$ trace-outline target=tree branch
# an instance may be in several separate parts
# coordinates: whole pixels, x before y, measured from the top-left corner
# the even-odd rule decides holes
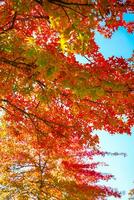
[[[42,6],[43,4],[43,0],[36,0],[34,1]]]
[[[65,125],[64,124],[60,124],[56,122],[50,121],[46,119],[42,119],[44,118],[38,116],[35,114],[25,111],[25,110],[18,107],[14,104],[8,100],[6,99],[0,99],[0,101],[4,102],[8,104],[12,107],[16,109],[22,113],[30,118],[32,117],[38,119],[38,120],[43,122],[47,125],[53,128],[53,125],[62,126],[60,127],[69,128],[73,128],[74,126],[75,125],[71,126]]]
[[[6,58],[2,57],[0,57],[0,62],[11,65],[16,68],[21,69],[23,69],[22,65],[23,67],[24,65],[26,69],[29,70],[32,68],[36,69],[34,68],[38,67],[34,64],[32,63],[28,64],[30,63],[20,62],[15,61],[18,59],[12,60],[10,60]]]
[[[59,4],[60,5],[64,5],[62,6],[67,5],[81,6],[91,6],[92,8],[93,4],[89,3],[79,3],[71,2],[67,2],[60,0],[48,0],[48,2],[53,3]]]
[[[13,29],[15,21],[17,16],[17,12],[15,12],[13,16],[11,21],[2,28],[3,30],[0,34],[4,33],[6,31]],[[8,26],[9,24],[9,27],[6,28],[6,26]]]

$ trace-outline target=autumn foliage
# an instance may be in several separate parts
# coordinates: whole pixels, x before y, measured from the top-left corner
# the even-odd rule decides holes
[[[103,156],[111,153],[101,151],[99,148],[99,140],[98,136],[93,134],[94,129],[105,130],[112,134],[119,133],[121,134],[126,133],[131,134],[130,131],[133,124],[133,114],[132,110],[133,102],[133,72],[131,62],[121,58],[110,57],[107,61],[100,52],[94,38],[95,32],[97,30],[106,37],[110,37],[113,32],[120,26],[125,27],[129,32],[133,32],[133,24],[129,22],[124,21],[123,14],[133,10],[131,1],[104,0],[92,1],[80,0],[82,1],[68,0],[4,0],[0,2],[0,104],[1,114],[0,123],[1,127],[0,132],[0,143],[1,147],[0,152],[1,157],[0,166],[0,198],[4,200],[7,199],[33,199],[41,200],[45,199],[56,200],[92,200],[107,199],[108,196],[120,197],[120,193],[110,188],[97,184],[98,181],[103,180],[107,181],[113,177],[111,174],[104,174],[97,171],[97,167],[106,163],[94,162],[94,156]],[[79,54],[87,60],[86,64],[81,63],[76,60],[76,54]]]

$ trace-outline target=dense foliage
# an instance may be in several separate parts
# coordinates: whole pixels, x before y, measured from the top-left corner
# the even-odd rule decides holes
[[[113,176],[98,172],[96,169],[98,165],[104,165],[104,163],[95,163],[92,158],[97,155],[103,156],[110,153],[100,151],[98,146],[99,142],[98,136],[92,133],[94,129],[103,129],[108,131],[113,134],[118,133],[122,134],[126,133],[130,134],[131,127],[133,124],[133,72],[131,64],[123,58],[110,57],[107,61],[99,51],[99,48],[95,42],[94,35],[96,30],[108,37],[120,26],[124,26],[129,32],[133,32],[133,24],[123,21],[123,14],[132,11],[132,1],[126,1],[109,0],[88,1],[84,0],[78,1],[72,0],[2,0],[0,4],[0,97],[1,119],[0,141],[1,147],[0,154],[2,158],[0,162],[1,185],[0,190],[1,199],[36,199],[41,200],[45,199],[56,200],[56,199],[87,200],[107,199],[108,196],[120,197],[119,193],[107,187],[96,185],[99,180],[109,180]],[[86,65],[76,61],[75,54],[79,54],[87,60]]]

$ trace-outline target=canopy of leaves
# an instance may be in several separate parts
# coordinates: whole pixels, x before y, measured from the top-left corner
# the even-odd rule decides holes
[[[2,0],[0,4],[0,107],[2,111],[0,137],[1,148],[0,153],[3,156],[0,162],[1,186],[1,199],[11,198],[20,199],[54,199],[90,200],[105,199],[110,196],[120,197],[119,193],[109,188],[96,185],[99,180],[107,180],[113,177],[110,175],[106,175],[96,171],[96,167],[102,163],[94,163],[92,159],[92,155],[105,155],[97,150],[99,142],[98,136],[91,133],[95,129],[104,129],[113,134],[118,133],[129,133],[133,124],[133,70],[131,65],[125,59],[112,57],[107,60],[99,53],[99,49],[94,40],[94,32],[96,30],[108,37],[120,26],[124,26],[129,32],[133,31],[132,23],[126,23],[123,19],[123,14],[132,11],[132,1],[126,1],[107,0],[89,1],[83,0],[79,1],[69,0],[64,1],[60,0]],[[87,64],[77,62],[75,56],[77,52],[87,59]],[[85,159],[89,159],[89,163],[85,165]],[[91,153],[87,152],[90,148]]]
[[[100,180],[108,180],[113,177],[113,175],[100,173],[96,169],[99,165],[103,166],[106,163],[96,162],[95,164],[92,160],[94,156],[104,156],[110,154],[107,152],[102,152],[98,150],[86,150],[86,148],[82,148],[80,144],[78,144],[79,139],[75,137],[63,140],[61,136],[57,136],[53,137],[54,133],[50,133],[45,135],[39,132],[32,129],[34,127],[31,127],[31,131],[29,132],[30,125],[28,126],[24,124],[20,129],[16,130],[14,129],[12,133],[8,134],[1,135],[0,144],[3,148],[2,147],[0,151],[0,155],[2,155],[0,163],[0,176],[1,174],[0,183],[0,196],[1,200],[10,199],[15,199],[19,200],[24,199],[36,199],[40,200],[45,199],[74,199],[83,200],[89,199],[93,200],[100,199],[105,199],[109,196],[121,197],[117,191],[110,189],[112,188],[97,185],[96,182]],[[3,130],[9,128],[7,127],[3,127]],[[87,160],[85,164],[85,160]]]

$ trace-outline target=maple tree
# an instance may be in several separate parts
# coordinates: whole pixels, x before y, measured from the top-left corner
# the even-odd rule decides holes
[[[33,124],[34,123],[25,118],[25,123],[21,123],[21,127],[19,129],[11,131],[9,135],[7,130],[11,128],[5,124],[7,120],[3,115],[3,125],[1,133],[0,145],[4,148],[1,148],[0,153],[2,155],[0,163],[0,176],[1,174],[0,183],[0,198],[4,200],[5,199],[66,199],[89,199],[94,200],[99,198],[104,199],[109,196],[121,197],[120,193],[108,187],[100,186],[95,183],[100,180],[106,181],[113,177],[112,175],[100,173],[95,169],[100,165],[105,166],[105,163],[99,162],[93,162],[93,156],[103,156],[111,154],[108,152],[102,152],[97,149],[91,150],[88,145],[82,147],[77,136],[67,137],[64,138],[59,135],[54,135],[54,130],[45,135],[39,132],[37,128],[33,129]],[[31,131],[29,133],[29,127]],[[112,154],[117,156],[118,154]],[[55,134],[57,134],[56,130]]]
[[[95,129],[104,129],[113,134],[117,132],[130,134],[131,127],[133,124],[133,114],[132,110],[133,102],[133,72],[132,67],[125,59],[112,57],[107,60],[99,53],[99,49],[94,40],[94,32],[96,30],[108,37],[120,26],[126,27],[129,32],[133,32],[133,24],[123,21],[123,14],[133,10],[131,1],[101,1],[89,2],[85,0],[77,1],[46,0],[42,1],[37,0],[33,1],[21,0],[6,0],[0,2],[0,79],[1,77],[0,85],[1,89],[0,94],[0,107],[4,113],[3,122],[5,129],[1,134],[1,155],[4,155],[2,161],[1,171],[4,175],[1,184],[5,186],[2,193],[3,197],[15,196],[16,199],[32,198],[39,199],[47,198],[64,199],[95,199],[99,198],[104,199],[109,195],[120,196],[120,194],[105,187],[96,186],[92,184],[102,179],[106,180],[112,177],[95,171],[96,164],[85,165],[83,158],[85,154],[79,153],[83,150],[91,149],[95,155],[99,152],[96,150],[99,140],[98,136],[91,133]],[[75,54],[80,54],[87,59],[87,64],[83,64],[76,61]],[[48,182],[48,188],[43,189],[45,183]],[[16,172],[18,167],[20,176]],[[77,156],[72,157],[75,152]],[[24,171],[28,166],[29,170]]]

